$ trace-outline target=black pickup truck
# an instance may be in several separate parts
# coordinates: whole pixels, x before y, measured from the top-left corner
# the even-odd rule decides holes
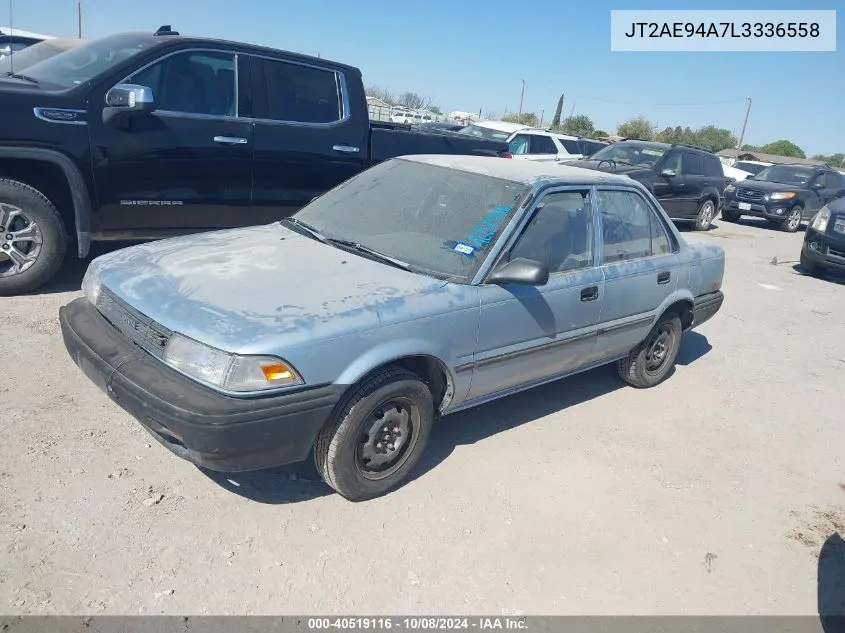
[[[360,70],[324,59],[232,42],[182,36],[165,26],[154,33],[128,33],[101,38],[29,67],[24,72],[0,77],[0,296],[32,291],[51,278],[62,264],[69,240],[81,258],[87,256],[92,241],[155,239],[177,234],[270,222],[291,215],[308,202],[371,165],[399,155],[437,153],[509,156],[506,143],[426,133],[370,122]]]

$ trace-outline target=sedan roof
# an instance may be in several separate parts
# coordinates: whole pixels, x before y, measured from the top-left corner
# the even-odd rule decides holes
[[[482,156],[452,155],[415,155],[399,157],[400,159],[478,174],[528,185],[532,185],[542,181],[556,181],[562,184],[618,184],[631,185],[634,181],[627,177],[553,162],[528,161]]]

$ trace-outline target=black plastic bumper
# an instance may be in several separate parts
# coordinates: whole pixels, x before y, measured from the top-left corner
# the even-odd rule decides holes
[[[808,226],[802,247],[802,255],[820,268],[832,270],[845,273],[845,234],[834,234],[820,233]],[[812,243],[815,247],[811,248]]]
[[[65,345],[71,357],[87,376],[117,404],[136,418],[161,443],[178,456],[207,469],[224,472],[250,471],[300,461],[308,457],[318,432],[330,415],[343,390],[337,385],[321,386],[285,394],[256,398],[237,398],[218,393],[185,377],[140,349],[108,323],[86,298],[80,298],[60,309],[60,322]]]
[[[706,294],[695,298],[693,311],[694,317],[691,328],[697,327],[711,318],[718,312],[722,305],[724,299],[724,295],[720,290],[715,292]]]
[[[773,202],[767,204],[747,202],[750,205],[751,209],[740,209],[739,204],[747,201],[738,200],[734,198],[727,198],[723,207],[723,210],[731,211],[744,216],[760,217],[772,221],[782,221],[787,218],[792,208],[791,201],[782,201],[780,204]]]

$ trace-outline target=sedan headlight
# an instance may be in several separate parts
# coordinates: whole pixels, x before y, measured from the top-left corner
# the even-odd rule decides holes
[[[775,192],[770,195],[770,200],[787,200],[791,199],[795,197],[795,192]]]
[[[226,391],[237,392],[254,392],[304,384],[298,373],[288,364],[278,357],[231,354],[206,345],[176,333],[170,337],[165,350],[163,359],[168,365],[197,380]]]
[[[736,187],[732,184],[728,184],[725,188],[725,192],[732,192],[736,190]]]
[[[99,274],[99,266],[96,261],[89,265],[83,278],[81,289],[85,295],[92,304],[96,305],[101,291],[101,282]]]
[[[813,218],[810,224],[810,228],[818,232],[823,233],[827,230],[827,226],[831,215],[829,207],[825,205]]]

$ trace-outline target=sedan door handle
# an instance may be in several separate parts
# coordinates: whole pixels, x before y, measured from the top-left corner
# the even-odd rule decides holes
[[[671,278],[671,274],[668,270],[663,272],[660,272],[657,276],[657,283],[661,285],[669,283]]]
[[[592,286],[581,289],[580,295],[581,301],[592,301],[597,299],[599,295],[599,291],[597,286]]]
[[[345,153],[360,153],[360,148],[355,146],[343,145],[334,145],[333,148],[334,151]]]
[[[220,136],[216,136],[212,139],[217,143],[232,145],[241,144],[245,144],[248,142],[246,138],[240,137]]]

